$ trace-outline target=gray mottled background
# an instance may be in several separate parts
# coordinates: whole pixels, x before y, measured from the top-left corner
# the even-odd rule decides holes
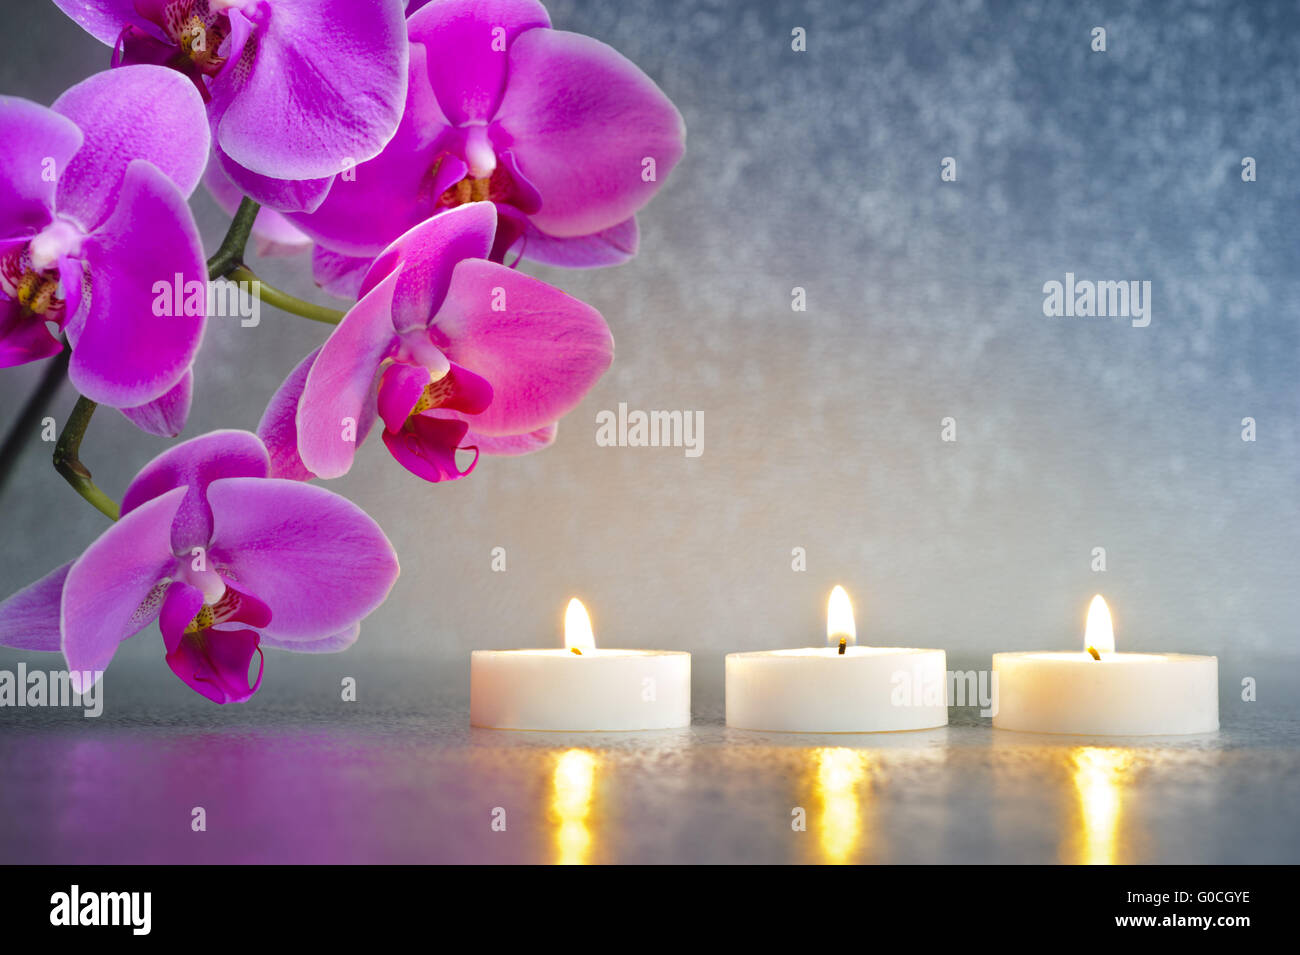
[[[1075,646],[1092,592],[1110,597],[1122,647],[1215,653],[1244,665],[1262,655],[1298,659],[1300,541],[1296,223],[1300,127],[1295,6],[1288,3],[1145,5],[1139,15],[1122,4],[802,3],[550,3],[554,23],[605,39],[644,68],[680,106],[688,127],[688,155],[642,218],[642,254],[626,267],[589,273],[532,270],[598,306],[619,346],[613,369],[563,425],[555,447],[526,459],[486,459],[468,481],[429,487],[402,471],[375,440],[336,488],[372,513],[394,540],[405,570],[389,603],[370,619],[350,656],[407,653],[433,666],[461,666],[470,648],[552,643],[567,596],[581,594],[609,645],[688,648],[705,654],[818,640],[827,590],[842,581],[857,600],[863,639],[940,646],[977,659],[1003,648]],[[325,329],[266,307],[258,329],[213,319],[198,364],[196,402],[186,437],[219,427],[254,427],[271,392]],[[104,525],[50,470],[37,433],[3,499],[0,591],[8,592],[79,552]],[[24,3],[29,22],[0,36],[0,90],[45,102],[107,60],[107,52],[48,3]],[[1042,284],[1065,275],[1152,281],[1153,323],[1143,330],[1112,319],[1044,318]],[[703,411],[705,453],[595,446],[595,413],[623,402],[641,408]],[[118,495],[138,467],[167,445],[103,410],[82,454],[105,489]],[[295,292],[317,297],[304,260],[269,260],[256,267]],[[11,411],[36,381],[31,366],[0,375],[0,402]],[[223,234],[223,216],[203,193],[194,202],[211,248]],[[145,637],[121,656],[156,668],[157,642]],[[1108,52],[1089,51],[1091,26],[1108,28]],[[940,182],[941,157],[958,159],[958,182]],[[1258,182],[1241,182],[1241,157],[1257,158]],[[958,442],[940,442],[941,417],[956,418]],[[808,52],[791,52],[790,29],[807,28]],[[1090,571],[1092,547],[1107,548],[1109,571]],[[507,548],[507,573],[490,571],[492,547]],[[1242,417],[1258,420],[1258,442],[1240,440]],[[791,311],[792,287],[807,288],[808,311]],[[807,548],[808,572],[791,572],[794,546]]]
[[[600,308],[618,340],[615,366],[562,426],[555,447],[526,459],[486,458],[469,480],[431,487],[408,475],[371,441],[351,474],[332,485],[375,515],[400,551],[404,571],[389,602],[364,623],[361,642],[341,657],[270,656],[264,687],[237,719],[289,705],[295,694],[336,695],[340,676],[371,669],[386,681],[432,681],[463,697],[470,649],[555,644],[565,600],[582,595],[604,644],[694,650],[697,700],[720,700],[722,652],[819,642],[827,591],[841,581],[855,597],[862,641],[946,647],[955,662],[980,666],[998,649],[1077,647],[1090,594],[1107,594],[1122,648],[1219,654],[1226,704],[1245,674],[1261,678],[1261,709],[1281,697],[1276,666],[1300,664],[1298,385],[1297,183],[1300,179],[1299,18],[1293,3],[883,3],[549,2],[555,25],[591,34],[617,47],[657,80],[686,116],[688,155],[642,217],[642,254],[622,268],[583,273],[531,269]],[[321,326],[265,308],[259,329],[212,320],[197,368],[197,398],[186,436],[221,427],[253,427],[283,374],[323,337]],[[53,474],[36,433],[1,504],[0,591],[7,593],[77,554],[105,524]],[[0,90],[44,102],[107,61],[108,53],[48,3],[28,2],[0,38]],[[1070,271],[1082,278],[1150,280],[1154,320],[1143,330],[1119,320],[1044,318],[1042,284]],[[597,447],[594,415],[617,406],[703,411],[705,453]],[[169,673],[156,630],[124,645],[108,677],[186,719],[206,719],[211,708]],[[82,451],[98,482],[114,495],[166,442],[143,435],[112,411],[100,411]],[[305,261],[269,260],[254,264],[273,283],[316,298]],[[0,403],[15,410],[39,373],[33,366],[0,374]],[[225,226],[210,198],[193,202],[212,248]],[[940,182],[942,157],[957,158],[959,181]],[[1108,52],[1090,51],[1090,29],[1107,28]],[[942,417],[957,419],[957,443],[940,442]],[[808,52],[791,52],[792,27],[807,28]],[[1257,159],[1258,182],[1241,181],[1241,157]],[[491,572],[490,550],[506,548],[508,572]],[[807,548],[807,572],[791,571],[791,548]],[[1090,571],[1095,546],[1107,548],[1108,572]],[[807,289],[807,312],[791,311],[792,287]],[[1244,416],[1259,422],[1255,444],[1240,438]],[[54,413],[65,415],[75,397],[64,391]]]

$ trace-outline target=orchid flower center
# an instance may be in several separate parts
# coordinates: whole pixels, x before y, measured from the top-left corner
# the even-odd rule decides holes
[[[420,398],[407,418],[413,417],[433,408],[439,407],[450,398],[454,389],[452,376],[448,374],[426,386]]]
[[[19,304],[29,313],[50,321],[61,322],[64,316],[64,300],[60,294],[60,280],[57,268],[51,267],[42,269],[34,267],[28,250],[19,250],[0,260],[0,293]]]
[[[219,598],[213,603],[204,603],[196,614],[183,632],[187,635],[199,634],[217,624],[223,623],[232,619],[239,607],[239,598],[232,589],[226,588]]]
[[[16,291],[15,299],[29,311],[36,315],[43,316],[62,307],[64,301],[58,296],[59,282],[57,274],[39,273],[34,270],[27,270],[20,279]]]
[[[226,9],[234,4],[220,0],[168,0],[149,17],[161,33],[163,39],[135,24],[128,25],[119,36],[112,61],[113,66],[143,63],[161,64],[180,72],[190,78],[206,102],[212,97],[204,80],[216,77],[227,66],[227,57],[219,55],[219,51],[233,30]]]
[[[166,7],[168,23],[164,27],[180,49],[180,55],[188,59],[198,71],[208,76],[215,76],[225,64],[225,59],[219,56],[217,51],[229,32],[228,20],[222,15],[209,13],[207,19],[194,12],[197,5],[186,0],[181,0]],[[172,22],[172,11],[175,7],[188,12],[189,17],[177,25]]]
[[[513,181],[503,165],[499,165],[487,176],[475,177],[470,173],[442,193],[436,203],[439,208],[451,208],[474,201],[506,202],[513,192]],[[437,174],[437,165],[433,174]]]

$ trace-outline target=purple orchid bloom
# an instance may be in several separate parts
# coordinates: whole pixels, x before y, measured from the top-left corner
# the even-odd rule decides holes
[[[67,90],[50,109],[19,98],[0,97],[0,368],[51,357],[64,347],[51,327],[67,337],[72,349],[69,373],[74,386],[89,399],[124,410],[133,421],[154,433],[178,434],[189,408],[190,368],[200,343],[206,311],[158,314],[156,283],[206,291],[207,274],[199,234],[186,201],[202,175],[209,143],[201,99],[184,77],[153,65],[100,73]]]
[[[541,264],[578,267],[619,264],[635,254],[639,234],[634,216],[652,197],[684,152],[684,124],[678,111],[651,79],[610,47],[584,35],[551,29],[547,11],[536,0],[434,0],[409,16],[410,74],[405,111],[396,134],[381,154],[338,181],[315,213],[292,216],[299,226],[333,254],[369,261],[393,240],[433,214],[473,201],[493,201],[501,218],[491,259],[502,262],[511,249]],[[317,278],[324,287],[337,292],[344,265],[317,257]]]
[[[407,50],[403,0],[122,0],[54,0],[63,11],[96,38],[113,47],[113,66],[143,63],[165,66],[187,76],[205,100],[220,161],[242,190],[256,200],[277,209],[311,210],[325,197],[336,174],[377,155],[397,129],[406,94]]]
[[[258,429],[271,453],[273,475],[301,480],[338,477],[350,469],[356,449],[378,417],[384,423],[383,440],[391,454],[411,472],[430,482],[460,478],[472,470],[480,454],[522,454],[548,445],[554,438],[556,420],[574,408],[612,361],[613,341],[597,310],[538,280],[487,259],[495,240],[497,216],[493,203],[477,201],[434,216],[401,237],[377,258],[363,280],[363,295],[324,344],[293,371],[272,400]],[[471,465],[461,469],[455,457],[458,450],[476,451]]]
[[[323,488],[270,478],[267,451],[255,435],[239,431],[216,431],[174,446],[144,467],[125,492],[121,518],[80,556],[0,604],[0,644],[23,649],[63,652],[75,686],[84,691],[108,665],[120,643],[158,619],[169,667],[191,688],[217,703],[244,702],[261,686],[263,646],[303,652],[335,652],[355,642],[361,620],[383,602],[400,572],[390,543],[375,522],[349,501]],[[257,678],[250,684],[248,674],[254,653],[260,657]]]

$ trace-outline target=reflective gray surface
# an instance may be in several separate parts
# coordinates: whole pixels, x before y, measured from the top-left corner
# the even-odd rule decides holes
[[[1300,833],[1293,810],[1300,798],[1300,716],[1296,706],[1224,701],[1224,729],[1210,736],[1155,739],[1089,739],[994,731],[971,710],[953,709],[949,728],[908,733],[807,736],[730,731],[721,724],[720,669],[703,659],[696,669],[696,724],[687,730],[631,734],[548,734],[470,729],[462,671],[423,672],[416,662],[394,660],[357,672],[358,702],[341,703],[337,671],[322,659],[274,678],[279,694],[262,693],[246,707],[215,710],[180,686],[173,694],[161,678],[127,682],[109,675],[104,715],[92,721],[68,710],[10,710],[0,742],[0,862],[670,862],[1115,863],[1300,862]],[[190,829],[195,806],[206,810],[206,832]],[[1273,669],[1274,681],[1300,679],[1294,668]],[[801,809],[807,829],[794,830]]]

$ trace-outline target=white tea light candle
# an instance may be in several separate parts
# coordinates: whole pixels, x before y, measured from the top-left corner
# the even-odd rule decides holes
[[[1115,652],[1113,625],[1105,600],[1097,594],[1089,606],[1083,652],[1014,652],[993,654],[996,700],[994,728],[1047,733],[1091,735],[1180,735],[1212,732],[1218,729],[1217,657],[1196,655]]]
[[[588,613],[576,597],[568,605],[565,618],[565,649],[474,650],[471,655],[471,693],[470,718],[472,726],[502,729],[568,731],[621,731],[686,727],[690,722],[690,653],[675,651],[597,649]]]
[[[855,646],[856,628],[851,605],[843,588],[837,585],[828,600],[827,647],[821,647],[727,654],[726,659],[726,724],[735,728],[781,732],[873,732],[922,729],[947,725],[946,656],[943,650],[906,648]]]

